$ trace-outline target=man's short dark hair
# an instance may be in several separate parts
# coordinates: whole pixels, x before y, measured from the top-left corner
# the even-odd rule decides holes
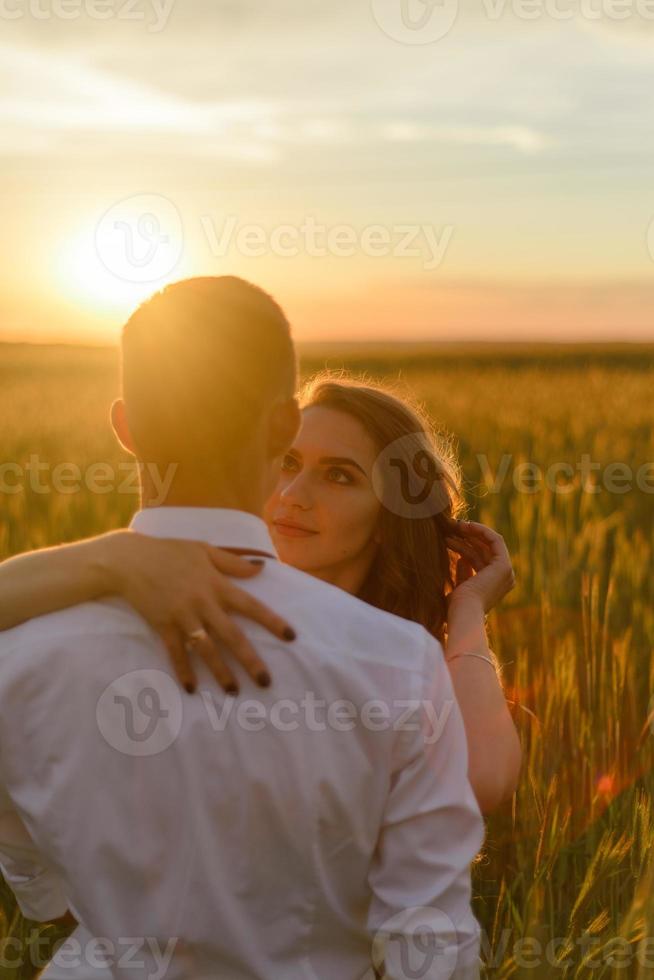
[[[139,459],[160,463],[191,462],[209,465],[212,460],[228,458],[248,442],[257,420],[276,396],[293,396],[296,382],[296,360],[288,320],[273,298],[252,284],[235,277],[203,277],[174,283],[151,297],[129,318],[122,333],[122,370],[123,392],[130,430]]]

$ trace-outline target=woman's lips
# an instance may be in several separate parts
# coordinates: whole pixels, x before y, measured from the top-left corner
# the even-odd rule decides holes
[[[275,521],[273,523],[276,531],[283,536],[292,537],[308,537],[317,534],[318,532],[294,525]]]

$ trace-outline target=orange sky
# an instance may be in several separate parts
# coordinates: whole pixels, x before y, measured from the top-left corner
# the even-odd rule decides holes
[[[401,20],[401,0],[318,3],[284,0],[273,6],[252,0],[136,0],[128,20],[123,0],[107,0],[101,20],[91,0],[69,0],[66,20],[58,0],[8,0],[0,5],[0,177],[3,189],[2,276],[0,334],[1,339],[113,341],[134,305],[169,280],[197,274],[240,274],[274,293],[292,318],[297,339],[651,339],[654,233],[653,143],[654,21],[645,19],[635,0],[627,18],[615,19],[607,0],[590,0],[542,1],[540,17],[526,18],[516,0],[449,0],[439,6],[408,0],[414,21]]]

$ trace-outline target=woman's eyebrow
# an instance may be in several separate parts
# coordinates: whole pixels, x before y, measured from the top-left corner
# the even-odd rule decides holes
[[[353,459],[345,457],[323,457],[318,461],[322,464],[333,465],[349,465],[354,467],[360,471],[365,477],[367,475],[361,466]]]

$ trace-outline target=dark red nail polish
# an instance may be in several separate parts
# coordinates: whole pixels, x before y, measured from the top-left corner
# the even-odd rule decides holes
[[[257,675],[257,682],[260,686],[265,687],[269,687],[271,683],[271,679],[270,674],[266,671],[260,671]]]
[[[283,638],[287,641],[292,641],[296,639],[296,634],[294,630],[289,627],[285,627],[283,634]]]

